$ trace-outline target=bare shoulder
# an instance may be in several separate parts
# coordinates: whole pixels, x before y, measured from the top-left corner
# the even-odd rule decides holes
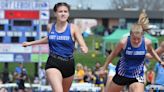
[[[152,44],[151,40],[147,38],[145,38],[145,42],[147,46],[148,45]]]
[[[48,25],[47,23],[47,30],[49,33],[52,27],[53,23],[49,23]]]
[[[124,48],[126,46],[128,37],[123,37],[125,38],[122,38],[118,44],[118,45],[120,48]]]
[[[76,25],[72,23],[70,23],[72,31],[76,31],[79,30],[77,25]]]
[[[121,39],[120,42],[121,44],[125,45],[127,42],[128,37],[125,37]]]

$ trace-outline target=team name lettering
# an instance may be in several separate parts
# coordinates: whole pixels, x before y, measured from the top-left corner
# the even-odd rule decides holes
[[[145,55],[145,51],[128,51],[127,49],[126,54],[129,55]]]
[[[58,40],[69,40],[71,38],[68,36],[57,36],[51,35],[50,34],[49,39]]]

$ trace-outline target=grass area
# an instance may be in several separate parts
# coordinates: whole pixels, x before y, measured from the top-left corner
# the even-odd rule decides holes
[[[104,64],[106,57],[105,57],[100,53],[96,54],[96,52],[92,51],[94,52],[90,52],[86,55],[79,53],[75,52],[75,61],[76,65],[78,63],[80,63],[87,66],[91,68],[94,68],[94,64],[95,66],[96,62],[99,62],[102,66]],[[118,59],[118,57],[114,59],[113,62],[115,65],[117,63]]]
[[[34,69],[35,65],[34,63],[25,63],[24,66],[27,70],[29,72],[27,72],[30,77],[33,77],[35,72],[35,67]],[[18,63],[9,63],[8,65],[9,73],[14,73],[16,65],[17,67],[18,65]],[[4,66],[5,63],[0,63],[0,72],[2,73],[3,71],[5,69]],[[2,74],[1,75],[2,78]]]
[[[82,63],[82,64],[87,66],[91,68],[93,68],[94,67],[96,62],[100,62],[100,64],[104,64],[105,60],[105,58],[101,53],[101,52],[98,53],[94,51],[94,48],[95,44],[93,43],[97,42],[101,43],[102,41],[102,37],[100,36],[92,36],[85,38],[86,43],[89,49],[89,53],[88,53],[85,55],[77,50],[75,52],[75,61],[76,65],[78,63]],[[35,63],[25,63],[24,65],[27,70],[30,77],[33,77],[34,76],[35,68]],[[14,72],[15,67],[19,64],[15,63],[9,63],[9,72]],[[0,63],[0,71],[1,73],[4,69],[4,63]],[[157,37],[159,41],[160,42],[164,40],[164,36],[159,36],[161,37]],[[119,58],[118,57],[114,59],[113,62],[115,64],[116,64]],[[156,62],[151,62],[149,67],[153,67],[155,63]],[[150,61],[155,61],[153,60],[152,60]],[[46,64],[44,63],[43,63],[44,65]]]

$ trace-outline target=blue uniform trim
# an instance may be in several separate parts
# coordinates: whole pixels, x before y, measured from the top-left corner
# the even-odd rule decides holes
[[[55,26],[55,24],[53,24],[51,30],[48,35],[49,47],[50,56],[51,54],[54,55],[52,54],[58,55],[64,57],[72,57],[73,55],[74,47],[75,43],[72,38],[71,33],[71,31],[70,24],[67,24],[66,30],[64,32],[60,33],[57,32]]]
[[[131,44],[130,40],[130,36],[128,36],[127,43],[127,44],[124,50],[123,51],[122,57],[120,59],[116,68],[116,71],[118,75],[123,76],[129,78],[136,78],[142,76],[143,76],[144,72],[143,69],[144,65],[144,61],[145,55],[147,52],[145,46],[145,42],[144,37],[142,37],[142,41],[140,46],[136,48],[134,48]]]

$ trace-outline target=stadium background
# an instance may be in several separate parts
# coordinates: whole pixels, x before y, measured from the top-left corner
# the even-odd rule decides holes
[[[41,65],[41,61],[44,66],[47,56],[48,50],[47,45],[38,46],[34,46],[25,48],[21,47],[21,43],[25,41],[30,41],[34,40],[39,39],[47,35],[46,29],[46,25],[50,22],[54,22],[55,20],[52,9],[49,8],[49,3],[48,3],[44,1],[40,2],[19,1],[9,1],[9,2],[0,0],[0,4],[0,59],[0,72],[2,72],[6,69],[10,72],[14,72],[14,68],[18,65],[14,62],[23,62],[25,67],[27,68],[27,71],[34,71],[32,72],[28,72],[29,76],[33,79],[35,74],[37,76],[38,66]],[[104,31],[109,28],[113,31],[118,28],[129,28],[131,24],[137,21],[138,16],[140,12],[140,10],[136,11],[114,10],[93,10],[87,9],[89,10],[73,10],[71,11],[70,22],[73,22],[77,24],[79,23],[79,25],[84,24],[84,27],[86,27],[86,20],[87,22],[89,18],[91,22],[91,23],[95,23],[95,25],[90,24],[91,30],[93,34],[85,37],[85,40],[90,50],[88,54],[86,55],[81,54],[77,47],[77,49],[75,52],[75,58],[77,64],[79,62],[90,67],[94,67],[94,66],[96,62],[104,63],[105,59],[104,55],[102,53],[101,48],[98,53],[95,50],[95,44],[97,41],[100,45],[102,42],[102,38],[104,35]],[[150,19],[150,23],[158,25],[162,28],[164,19],[163,18],[164,12],[160,11],[147,11]],[[159,44],[164,38],[164,36],[160,35],[155,37],[159,39]],[[117,62],[117,58],[113,61],[115,65]],[[150,67],[151,67],[155,64],[152,61]],[[87,29],[85,28],[80,28],[83,29]],[[80,31],[84,32],[84,30]],[[110,49],[110,44],[109,47]]]

